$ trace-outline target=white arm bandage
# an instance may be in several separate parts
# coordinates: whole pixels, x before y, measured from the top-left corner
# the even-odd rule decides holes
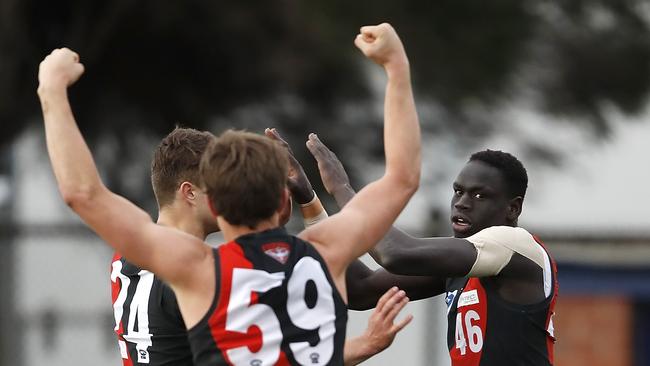
[[[314,193],[314,198],[309,202],[305,204],[301,204],[301,210],[303,215],[303,219],[305,227],[306,228],[315,224],[323,220],[328,217],[327,213],[315,192]]]
[[[518,227],[500,226],[496,226],[487,228],[467,238],[475,247],[477,251],[477,258],[473,266],[468,275],[471,277],[484,277],[497,275],[509,262],[514,252],[517,253],[529,259],[544,269],[544,263],[545,253],[541,246],[537,243],[531,234],[524,229]]]
[[[305,227],[306,228],[315,224],[327,218],[328,217],[328,213],[323,209],[320,214],[314,217],[310,218],[303,218]]]

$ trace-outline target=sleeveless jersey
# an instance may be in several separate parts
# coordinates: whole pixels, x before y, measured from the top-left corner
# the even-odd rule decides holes
[[[206,315],[188,332],[195,364],[201,366],[241,365],[250,366],[291,365],[343,365],[343,352],[347,319],[347,308],[336,288],[323,259],[312,245],[286,233],[283,227],[242,236],[213,250],[217,285],[212,305]]]
[[[124,366],[149,365],[173,365],[188,366],[193,365],[191,351],[187,335],[187,331],[178,306],[175,295],[172,290],[151,272],[143,270],[128,262],[116,253],[111,266],[112,297],[115,322],[115,331],[118,339],[118,343]]]
[[[447,281],[448,330],[448,346],[453,366],[553,366],[553,349],[555,341],[552,318],[558,290],[557,272],[555,263],[541,243],[535,238],[545,254],[544,282],[546,299],[541,302],[530,305],[521,305],[508,302],[500,297],[493,283],[487,278],[452,278]]]

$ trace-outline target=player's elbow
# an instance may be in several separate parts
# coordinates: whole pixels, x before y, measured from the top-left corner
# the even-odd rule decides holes
[[[405,172],[397,174],[387,174],[387,177],[391,182],[393,186],[393,192],[396,194],[401,194],[408,198],[409,198],[415,194],[419,187],[420,181],[420,169],[415,169],[413,170],[409,170]]]
[[[405,255],[403,255],[397,251],[390,251],[392,252],[385,253],[378,262],[385,269],[389,272],[396,274],[400,274],[408,270],[410,262]]]
[[[59,190],[64,201],[70,208],[76,212],[82,208],[91,205],[97,194],[98,189],[93,187],[79,186],[59,186]]]

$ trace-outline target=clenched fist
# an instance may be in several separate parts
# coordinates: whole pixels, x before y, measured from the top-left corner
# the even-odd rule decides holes
[[[376,26],[367,26],[361,27],[360,32],[357,36],[354,42],[357,47],[363,52],[365,56],[369,58],[378,64],[385,67],[392,63],[401,63],[408,62],[401,40],[392,26],[386,22]]]
[[[54,49],[40,64],[38,77],[39,81],[39,92],[45,89],[64,89],[75,83],[84,72],[84,66],[79,61],[79,55],[73,51],[67,48]]]

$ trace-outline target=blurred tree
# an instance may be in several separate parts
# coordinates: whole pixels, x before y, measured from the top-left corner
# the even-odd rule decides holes
[[[578,0],[566,2],[449,0],[408,2],[317,0],[306,2],[297,0],[220,2],[193,0],[175,2],[114,0],[102,1],[69,0],[54,2],[30,0],[0,0],[0,145],[8,142],[40,113],[35,93],[38,62],[54,47],[67,46],[79,52],[88,72],[70,92],[81,129],[92,140],[99,136],[115,142],[121,157],[105,167],[110,178],[125,169],[124,161],[143,153],[132,135],[149,136],[152,143],[178,123],[201,129],[235,126],[256,129],[272,124],[280,127],[295,146],[311,130],[319,131],[341,156],[358,149],[381,155],[380,131],[375,127],[381,111],[374,98],[373,77],[351,42],[360,25],[389,21],[399,30],[409,53],[419,100],[438,105],[435,121],[424,119],[425,131],[445,131],[477,140],[489,135],[499,124],[481,111],[497,109],[528,89],[542,112],[570,116],[582,122],[597,136],[606,136],[610,126],[604,108],[613,106],[629,114],[637,113],[645,104],[650,84],[650,8],[644,0]],[[555,155],[535,146],[538,155],[555,159]],[[359,140],[350,147],[350,135]]]

